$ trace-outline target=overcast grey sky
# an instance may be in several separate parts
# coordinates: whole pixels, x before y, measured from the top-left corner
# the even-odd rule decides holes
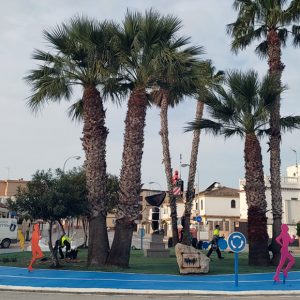
[[[164,14],[170,13],[179,17],[183,22],[182,34],[192,36],[192,43],[205,47],[206,53],[203,57],[212,59],[216,67],[221,70],[254,68],[263,76],[267,70],[267,63],[259,59],[253,52],[253,47],[236,55],[230,53],[230,39],[226,34],[226,24],[235,21],[236,13],[232,10],[232,0],[106,0],[11,0],[1,2],[0,21],[0,63],[1,69],[0,92],[0,137],[1,141],[0,156],[0,179],[6,179],[9,173],[10,179],[29,178],[38,169],[42,169],[62,167],[67,157],[79,154],[83,159],[68,161],[66,169],[83,164],[84,156],[80,139],[82,131],[81,124],[72,123],[66,113],[69,103],[49,104],[35,117],[26,106],[26,98],[31,92],[22,79],[28,70],[34,68],[36,64],[29,58],[34,48],[47,49],[41,31],[67,20],[77,14],[98,18],[99,20],[110,19],[121,21],[127,8],[143,11],[152,7]],[[243,177],[243,143],[238,137],[226,141],[222,138],[201,134],[198,164],[200,187],[204,188],[214,181],[218,181],[227,186],[238,188],[238,179]],[[152,107],[148,112],[145,133],[145,144],[142,168],[142,180],[147,188],[149,181],[159,182],[165,188],[165,177],[162,163],[162,153],[159,133],[159,111]],[[184,164],[189,162],[192,135],[183,133],[184,123],[194,119],[196,101],[189,99],[175,109],[170,111],[170,139],[173,167],[179,168],[179,156],[181,152]],[[110,131],[107,143],[107,163],[109,172],[118,175],[120,171],[126,103],[118,108],[107,101],[107,125]],[[289,45],[283,52],[283,61],[286,66],[283,79],[290,89],[283,95],[282,108],[282,115],[291,114],[300,114],[299,103],[300,86],[299,81],[299,61],[300,49],[294,49]],[[283,136],[282,149],[282,170],[284,174],[286,166],[295,164],[295,156],[290,148],[296,149],[300,156],[299,131]],[[265,171],[269,174],[269,158],[266,152],[266,140],[262,141]],[[188,172],[186,167],[182,171],[182,178],[186,180]],[[151,188],[159,188],[154,183]],[[80,95],[73,98],[78,99]]]

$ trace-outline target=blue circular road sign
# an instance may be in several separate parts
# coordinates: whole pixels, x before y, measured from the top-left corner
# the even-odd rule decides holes
[[[228,238],[228,245],[230,249],[234,252],[238,253],[244,250],[244,249],[246,245],[246,240],[245,236],[242,233],[238,232],[234,232],[230,234]]]
[[[196,221],[200,223],[202,221],[202,217],[201,216],[197,216],[196,219]]]
[[[218,246],[220,249],[221,250],[225,250],[228,246],[227,241],[224,239],[219,239],[218,242]]]

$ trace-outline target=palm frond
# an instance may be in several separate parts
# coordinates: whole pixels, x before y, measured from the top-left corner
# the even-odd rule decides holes
[[[105,99],[109,99],[117,103],[118,104],[120,104],[123,99],[128,95],[128,91],[132,90],[133,88],[133,83],[121,77],[112,77],[103,82],[103,87],[102,89],[103,95]]]
[[[300,45],[300,26],[298,26],[294,25],[292,28],[293,41],[293,45],[296,47],[299,47]]]
[[[282,92],[283,92],[288,88],[285,86],[279,86],[278,83],[278,75],[270,75],[268,74],[263,78],[260,89],[259,93],[260,97],[264,100],[264,105],[268,110],[272,109],[273,105]]]
[[[280,125],[282,130],[285,131],[292,131],[294,129],[299,129],[300,127],[300,116],[288,116],[286,117],[282,117],[280,120]]]
[[[268,42],[269,41],[265,40],[263,41],[256,47],[255,52],[260,58],[266,58],[268,55]]]
[[[84,100],[80,99],[77,101],[68,108],[68,116],[73,120],[71,121],[76,121],[81,122],[83,119],[83,101]]]
[[[65,24],[60,25],[62,26],[56,25],[55,27],[48,31],[49,30],[44,30],[43,33],[44,37],[54,49],[68,55],[69,53],[70,55],[70,50],[69,43],[70,41],[68,37],[68,31]]]
[[[265,129],[258,129],[257,132],[257,136],[261,138],[262,137],[266,136],[270,136],[271,132],[271,129],[269,128]]]
[[[48,101],[59,102],[63,98],[69,100],[72,94],[72,90],[70,82],[67,81],[65,77],[61,74],[59,70],[45,66],[40,66],[40,68],[31,71],[24,79],[30,84],[33,93],[28,99],[27,104],[33,112],[36,112],[43,107],[44,102],[50,102]]]
[[[285,11],[287,15],[286,18],[290,25],[291,22],[297,22],[297,24],[300,20],[300,4],[298,0],[292,0],[290,3],[289,7]]]
[[[258,75],[256,71],[251,70],[244,74],[240,71],[232,71],[228,73],[227,79],[227,83],[231,91],[235,98],[239,100],[237,103],[237,100],[235,104],[237,107],[238,111],[244,111],[250,112],[252,106],[254,106],[257,100],[257,95],[259,87]]]
[[[286,43],[288,35],[288,30],[286,28],[282,28],[278,30],[278,35],[282,45],[284,48],[286,45]]]
[[[184,129],[185,132],[196,130],[199,130],[204,129],[206,132],[211,133],[214,135],[216,135],[222,130],[223,126],[221,123],[215,122],[211,120],[206,119],[202,119],[200,120],[196,120],[193,122],[188,122],[188,127],[187,125]]]
[[[245,133],[239,128],[233,128],[235,129],[228,128],[224,128],[222,131],[223,136],[224,134],[225,139],[232,137],[234,135],[239,135],[237,136],[243,137]]]

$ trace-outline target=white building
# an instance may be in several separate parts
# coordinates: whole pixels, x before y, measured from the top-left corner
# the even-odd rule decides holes
[[[227,237],[230,233],[234,231],[237,226],[239,226],[240,214],[240,207],[239,190],[237,189],[226,187],[217,182],[215,182],[205,190],[201,192],[196,195],[193,201],[193,205],[192,212],[193,217],[201,216],[202,222],[200,225],[200,239],[210,239],[212,236],[212,232],[216,224],[220,225],[220,232]],[[197,222],[193,222],[191,223],[197,224]]]
[[[300,178],[297,166],[291,166],[287,168],[287,173],[285,177],[281,177],[281,183],[283,207],[282,223],[288,224],[290,228],[290,232],[294,234],[295,230],[296,223],[300,221]],[[270,177],[265,175],[264,180],[265,180],[266,192],[267,207],[268,227],[269,236],[272,236],[271,226],[273,221],[272,217],[271,204],[271,192]],[[245,180],[241,179],[239,184],[241,189],[240,196],[240,202],[241,222],[247,222],[247,211],[248,207],[246,201],[246,195],[244,190]]]

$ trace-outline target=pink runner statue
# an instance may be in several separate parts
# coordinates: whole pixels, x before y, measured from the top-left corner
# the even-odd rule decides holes
[[[283,280],[285,283],[285,280],[288,276],[288,272],[295,263],[295,259],[291,254],[288,249],[289,244],[294,242],[296,236],[291,237],[288,232],[289,228],[288,228],[287,224],[282,224],[281,227],[281,231],[280,235],[276,238],[276,242],[281,246],[281,256],[279,264],[278,264],[274,278],[274,282],[278,282],[280,281],[279,276],[282,269],[287,259],[288,263],[283,272],[284,279]]]

